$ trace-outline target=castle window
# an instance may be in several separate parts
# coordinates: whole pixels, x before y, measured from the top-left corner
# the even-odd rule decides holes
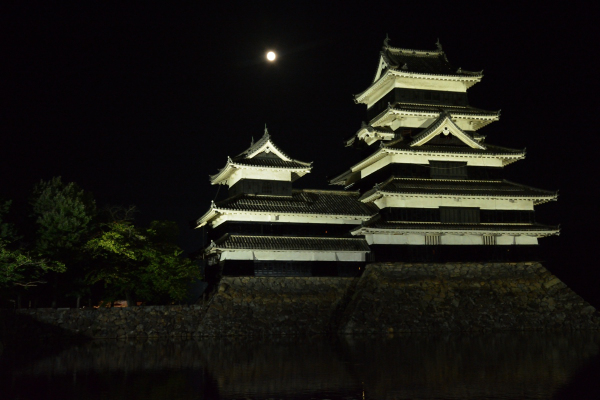
[[[262,194],[272,194],[273,192],[273,187],[272,182],[267,181],[263,181],[265,182],[262,182]]]
[[[484,235],[483,238],[483,244],[486,245],[495,245],[496,243],[496,236],[488,235]]]
[[[442,223],[480,223],[480,209],[473,207],[440,207],[440,214]]]
[[[437,179],[467,179],[467,163],[465,162],[434,161],[429,161],[430,167],[430,177]]]
[[[439,245],[440,243],[440,236],[438,235],[426,235],[425,238],[425,244],[428,245]]]

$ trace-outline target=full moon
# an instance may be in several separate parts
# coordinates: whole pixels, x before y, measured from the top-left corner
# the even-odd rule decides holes
[[[276,55],[273,51],[269,51],[266,56],[266,58],[270,61],[274,61],[276,59]]]

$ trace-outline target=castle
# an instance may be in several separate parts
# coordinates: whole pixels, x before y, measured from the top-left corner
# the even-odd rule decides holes
[[[294,189],[295,182],[312,170],[312,163],[295,159],[278,147],[266,128],[262,137],[236,156],[228,158],[224,167],[209,179],[212,185],[227,185],[227,198],[211,204],[207,212],[195,221],[195,227],[208,230],[202,252],[208,274],[236,276],[358,276],[368,262],[534,261],[539,238],[559,234],[559,228],[536,223],[534,207],[557,199],[557,193],[531,187],[503,179],[505,166],[525,158],[525,150],[511,149],[488,143],[481,128],[500,119],[500,112],[482,110],[469,105],[467,89],[482,80],[484,74],[452,67],[438,41],[436,50],[416,50],[392,47],[387,37],[383,45],[372,84],[355,97],[355,102],[367,106],[366,121],[343,145],[361,153],[361,160],[329,180],[330,185],[339,186],[337,190]]]

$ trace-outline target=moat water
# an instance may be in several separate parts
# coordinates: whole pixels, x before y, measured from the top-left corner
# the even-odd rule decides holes
[[[289,337],[204,339],[198,340],[163,340],[128,341],[100,340],[52,349],[45,354],[28,354],[24,349],[21,356],[14,357],[0,356],[0,399],[129,399],[168,399],[177,400],[200,399],[517,399],[600,399],[600,332],[548,333],[505,332],[482,334],[422,334],[368,337],[327,337],[295,338]]]

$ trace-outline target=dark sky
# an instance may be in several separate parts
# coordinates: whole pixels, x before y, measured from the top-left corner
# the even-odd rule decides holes
[[[1,72],[0,77],[0,196],[23,203],[37,181],[59,175],[93,193],[99,206],[109,204],[138,205],[142,224],[154,219],[174,219],[181,226],[181,245],[190,252],[197,249],[198,234],[188,229],[188,222],[204,214],[216,192],[207,179],[225,164],[227,155],[236,155],[261,136],[266,122],[276,143],[293,158],[314,162],[313,173],[296,182],[297,187],[327,188],[325,177],[351,165],[352,155],[340,142],[355,133],[364,117],[365,105],[354,105],[351,95],[361,92],[372,82],[383,38],[389,33],[393,46],[433,50],[438,37],[452,65],[471,70],[484,69],[484,80],[469,90],[471,105],[488,110],[502,109],[501,120],[481,130],[490,143],[517,148],[527,147],[527,159],[507,167],[507,179],[545,189],[560,189],[559,201],[537,208],[537,221],[562,226],[561,237],[544,240],[547,265],[588,300],[600,300],[596,290],[600,277],[597,252],[598,198],[598,54],[597,10],[573,1],[567,9],[560,2],[523,2],[508,6],[467,5],[454,2],[417,6],[410,2],[365,2],[349,9],[347,2],[310,3],[306,2],[219,2],[210,6],[195,3],[134,6],[85,1],[76,6],[42,6],[21,2],[15,6],[0,5]],[[268,48],[279,52],[278,62],[269,65],[263,57]]]

